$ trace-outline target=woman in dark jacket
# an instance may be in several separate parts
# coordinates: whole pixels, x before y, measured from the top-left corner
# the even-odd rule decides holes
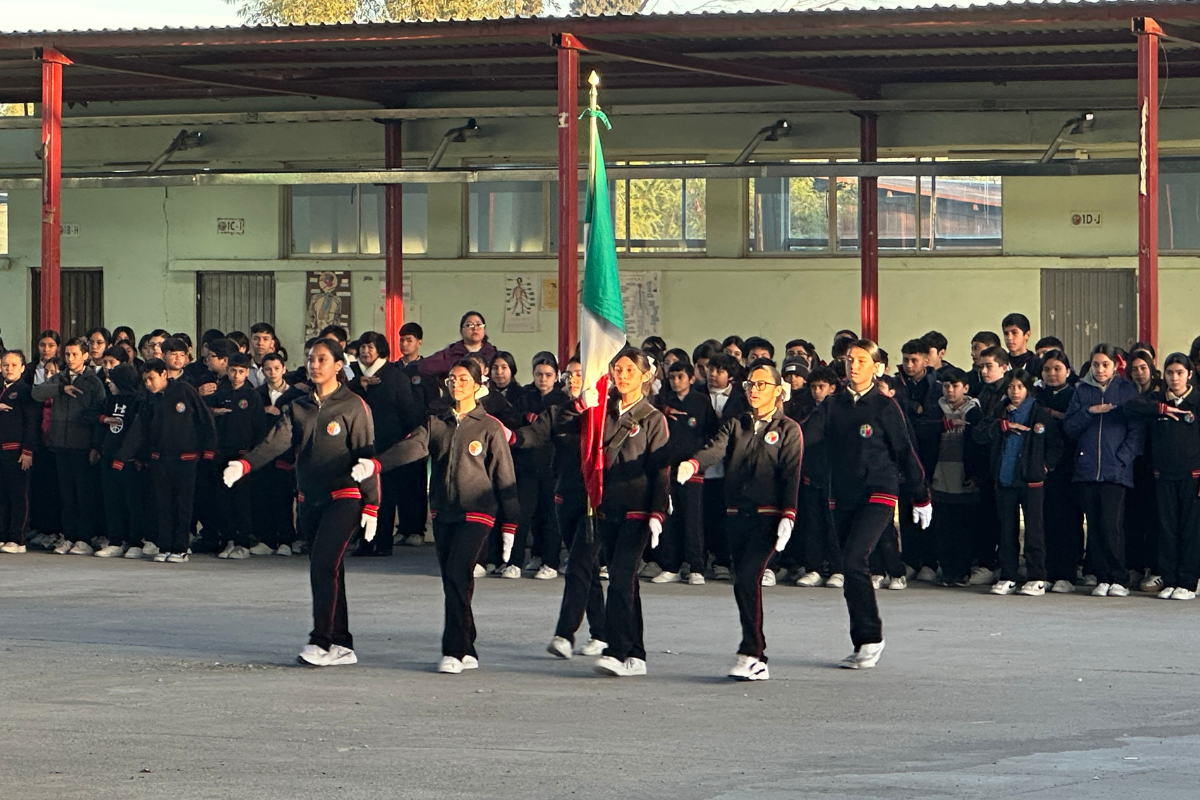
[[[1061,434],[1048,409],[1035,398],[1033,375],[1023,368],[1006,375],[1000,390],[1006,399],[987,424],[977,426],[973,434],[976,441],[990,446],[991,479],[995,481],[997,504],[1001,526],[999,548],[1000,578],[992,587],[991,594],[1006,595],[1018,592],[1017,585],[1021,544],[1017,520],[1018,504],[1024,512],[1024,538],[1027,581],[1019,590],[1019,595],[1042,596],[1046,590],[1045,542],[1043,508],[1044,504],[1044,481],[1050,467],[1059,461],[1062,447]]]
[[[490,364],[497,351],[496,347],[489,342],[485,332],[486,324],[483,315],[475,311],[469,311],[461,317],[460,324],[461,340],[450,345],[438,352],[423,358],[418,362],[420,375],[436,379],[443,379],[455,364],[469,354],[477,353],[482,357],[485,367]]]
[[[1127,490],[1133,487],[1133,462],[1141,450],[1143,434],[1141,427],[1130,423],[1122,406],[1138,394],[1136,387],[1119,374],[1120,357],[1114,345],[1100,343],[1092,352],[1090,370],[1077,385],[1064,421],[1064,433],[1078,442],[1074,481],[1081,486],[1083,504],[1089,530],[1089,550],[1093,556],[1098,580],[1093,596],[1128,596],[1124,538],[1122,522]]]
[[[491,393],[501,395],[513,406],[517,405],[525,392],[525,388],[516,380],[518,372],[515,359],[512,354],[506,351],[497,351],[488,364],[488,385]]]
[[[1063,421],[1075,391],[1071,379],[1073,374],[1068,356],[1061,350],[1050,350],[1042,356],[1042,380],[1037,392],[1038,400],[1048,409],[1052,425],[1057,428],[1063,439],[1063,446],[1058,462],[1052,465],[1045,482],[1044,512],[1047,580],[1052,584],[1049,590],[1054,593],[1074,593],[1076,574],[1082,555],[1084,543],[1083,513],[1073,481],[1077,442],[1063,433]]]
[[[1152,439],[1147,435],[1144,441],[1144,451],[1134,460],[1133,471],[1134,484],[1127,496],[1127,509],[1124,522],[1126,568],[1129,575],[1129,587],[1155,593],[1161,591],[1163,584],[1157,556],[1157,545],[1159,529],[1158,516],[1158,505],[1152,468]],[[1138,346],[1130,352],[1126,374],[1142,396],[1161,395],[1164,390],[1162,377],[1155,365],[1154,353]]]
[[[411,379],[397,366],[389,362],[389,345],[385,335],[368,330],[360,339],[357,361],[351,365],[354,378],[348,383],[349,389],[364,399],[371,410],[375,428],[376,449],[383,451],[400,441],[420,423],[413,397]],[[373,542],[362,542],[352,555],[359,556],[390,556],[393,551],[393,535],[398,503],[403,494],[398,479],[406,473],[390,470],[379,476],[381,491],[377,535]]]

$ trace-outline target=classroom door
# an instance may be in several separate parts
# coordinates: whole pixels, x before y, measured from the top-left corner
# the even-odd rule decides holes
[[[60,333],[63,340],[82,336],[91,328],[103,326],[103,270],[99,268],[72,268],[60,270]],[[44,328],[41,322],[41,292],[40,269],[35,267],[31,271],[31,303],[32,336],[36,337]]]
[[[273,272],[209,272],[197,274],[197,333],[201,334],[208,329],[216,329],[226,333],[239,330],[248,335],[252,325],[261,321],[275,325],[275,277]]]
[[[1137,339],[1136,273],[1131,269],[1044,269],[1041,273],[1041,327],[1038,336],[1052,335],[1062,340],[1073,365],[1078,369],[1096,344],[1107,342],[1128,349]]]

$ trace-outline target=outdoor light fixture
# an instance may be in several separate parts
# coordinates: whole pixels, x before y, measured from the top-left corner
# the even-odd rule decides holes
[[[775,142],[782,138],[790,135],[790,126],[787,120],[780,119],[775,123],[760,129],[732,163],[739,165],[747,163],[760,144],[766,141]]]
[[[426,167],[427,170],[433,170],[438,167],[450,143],[463,143],[469,138],[479,136],[479,129],[475,119],[471,118],[464,125],[448,130],[430,157]]]
[[[1066,137],[1070,135],[1078,135],[1089,132],[1093,129],[1095,116],[1092,112],[1085,112],[1068,120],[1062,127],[1054,139],[1040,158],[1039,163],[1044,164],[1049,163],[1055,156],[1061,147]]]
[[[178,151],[199,148],[208,142],[202,133],[198,131],[190,131],[183,129],[178,133],[165,151],[153,161],[147,169],[145,173],[154,173]]]

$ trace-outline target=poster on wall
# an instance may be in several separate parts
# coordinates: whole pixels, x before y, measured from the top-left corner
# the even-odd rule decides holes
[[[541,303],[540,307],[542,311],[557,311],[559,300],[558,280],[556,276],[553,278],[543,278],[542,285]]]
[[[539,331],[539,308],[538,299],[539,279],[537,273],[523,273],[519,274],[506,274],[505,279],[505,312],[503,328],[504,333],[531,333]]]
[[[622,300],[625,317],[626,334],[630,341],[636,345],[644,338],[658,333],[660,322],[659,289],[661,278],[661,272],[657,271],[631,272],[621,271],[620,277]]]
[[[322,329],[329,325],[339,325],[351,331],[351,273],[347,271],[338,271],[326,270],[307,272],[305,330],[306,339],[317,336]]]

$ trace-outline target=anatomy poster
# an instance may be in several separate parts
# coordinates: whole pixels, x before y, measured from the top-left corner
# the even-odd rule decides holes
[[[505,312],[503,328],[504,333],[530,333],[539,331],[539,276],[535,273],[523,273],[519,274],[506,274],[505,279]]]
[[[306,310],[305,323],[306,338],[315,338],[324,327],[334,324],[339,325],[349,331],[351,328],[351,275],[350,271],[326,271],[307,272]]]
[[[660,319],[659,290],[661,275],[660,271],[629,272],[622,270],[620,274],[621,293],[625,319],[626,334],[631,342],[638,343],[642,338],[659,333]]]

